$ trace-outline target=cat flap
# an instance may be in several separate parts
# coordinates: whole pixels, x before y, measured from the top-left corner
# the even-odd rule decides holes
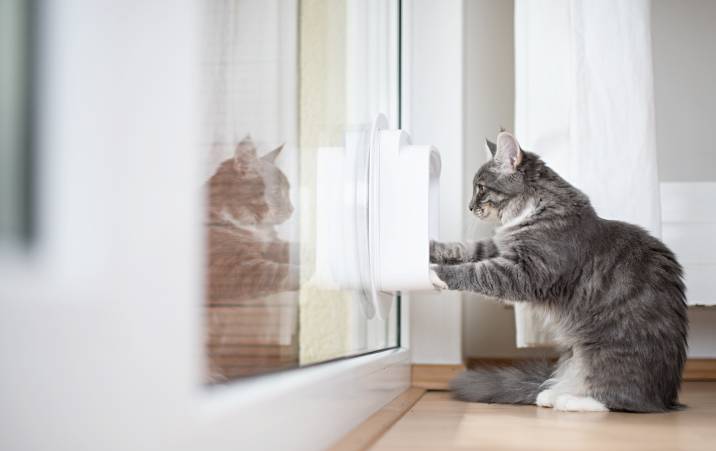
[[[327,288],[365,289],[372,296],[373,308],[365,308],[366,313],[376,311],[381,318],[388,318],[395,291],[434,290],[430,276],[429,247],[430,239],[438,239],[440,155],[434,147],[426,145],[413,145],[407,133],[401,130],[388,130],[386,117],[379,116],[368,137],[365,129],[360,136],[347,132],[344,147],[319,148],[317,170],[317,220],[316,273],[313,278],[316,283]]]

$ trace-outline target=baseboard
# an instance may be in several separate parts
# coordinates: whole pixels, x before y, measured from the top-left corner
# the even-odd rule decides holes
[[[449,382],[454,376],[466,367],[463,365],[450,365],[412,364],[412,386],[432,390],[447,390]],[[716,359],[696,359],[687,359],[683,374],[683,381],[716,381]],[[510,366],[522,360],[513,358],[466,358],[467,367],[482,365],[503,366]]]
[[[683,379],[686,381],[716,381],[716,359],[687,359],[683,374]]]
[[[443,364],[439,365],[425,364],[413,364],[411,373],[412,381],[412,386],[430,390],[447,390],[449,381],[460,372],[465,369],[465,365],[449,365]]]

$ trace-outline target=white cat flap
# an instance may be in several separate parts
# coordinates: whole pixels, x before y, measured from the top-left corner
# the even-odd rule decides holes
[[[395,292],[434,289],[430,279],[429,241],[438,237],[440,155],[434,147],[426,145],[413,145],[406,131],[387,129],[387,119],[381,115],[376,119],[371,130],[355,130],[347,132],[344,147],[322,147],[318,151],[316,198],[316,271],[312,281],[323,288],[354,290],[363,300],[364,311],[369,318],[377,311],[380,318],[387,318]]]

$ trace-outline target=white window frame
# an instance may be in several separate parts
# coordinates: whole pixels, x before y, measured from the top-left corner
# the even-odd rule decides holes
[[[401,348],[235,382],[221,387],[208,388],[203,385],[202,309],[203,209],[196,145],[199,135],[198,98],[194,88],[198,84],[199,2],[170,0],[112,2],[108,4],[87,0],[42,2],[39,125],[37,185],[39,239],[29,250],[0,254],[0,352],[3,378],[0,449],[108,450],[149,449],[319,449],[328,446],[410,386],[410,360],[407,298],[402,303]]]
[[[402,0],[402,46],[401,127],[409,132],[414,142],[431,143],[441,152],[440,200],[440,241],[459,241],[463,239],[463,220],[465,211],[463,166],[464,156],[464,74],[463,70],[464,32],[464,0]],[[411,294],[410,307],[411,349],[413,364],[463,364],[462,293],[451,291],[437,292],[418,292]]]

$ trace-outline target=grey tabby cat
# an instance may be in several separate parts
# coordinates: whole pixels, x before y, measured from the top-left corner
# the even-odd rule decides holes
[[[601,411],[662,412],[682,407],[677,401],[687,346],[687,309],[681,268],[674,255],[664,244],[637,226],[598,217],[585,194],[573,187],[547,166],[537,155],[523,150],[511,134],[504,132],[498,135],[496,145],[488,142],[493,158],[481,167],[473,179],[474,191],[469,208],[479,219],[496,219],[502,224],[493,238],[478,242],[458,243],[431,243],[431,258],[436,287],[470,291],[503,300],[529,303],[549,320],[563,353],[556,365],[541,361],[528,362],[518,367],[468,370],[450,383],[456,397],[468,401],[536,405],[569,411]]]

